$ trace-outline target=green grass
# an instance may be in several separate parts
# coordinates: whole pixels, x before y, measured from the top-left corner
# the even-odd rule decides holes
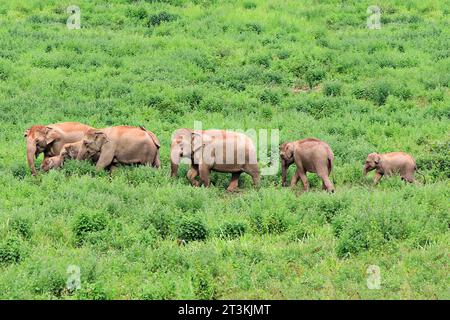
[[[368,30],[366,24],[368,1],[244,1],[183,1],[79,0],[72,2],[81,8],[81,30],[67,30],[67,1],[11,1],[0,2],[0,186],[0,299],[250,299],[332,299],[450,299],[449,278],[450,110],[449,1],[382,1],[381,30]],[[203,121],[203,128],[254,129],[279,129],[283,141],[315,136],[328,142],[336,155],[332,177],[337,193],[330,195],[323,192],[318,178],[311,174],[311,192],[280,187],[281,175],[263,177],[260,188],[255,191],[248,176],[241,178],[239,193],[227,194],[228,175],[213,173],[211,188],[192,188],[184,176],[187,169],[183,166],[178,179],[169,179],[169,149],[171,133],[178,127],[192,127],[194,120]],[[120,168],[111,177],[88,164],[69,160],[63,169],[33,178],[26,166],[24,130],[32,125],[77,120],[98,128],[114,125],[144,125],[161,139],[161,171],[143,167]],[[369,177],[362,177],[362,166],[367,153],[398,150],[413,154],[423,175],[415,185],[406,185],[397,177],[386,179],[374,188]],[[81,266],[81,290],[66,290],[69,265]],[[367,289],[368,265],[379,265],[381,272],[381,290]]]

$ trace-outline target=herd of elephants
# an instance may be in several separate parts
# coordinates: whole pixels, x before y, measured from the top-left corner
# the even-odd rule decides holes
[[[89,160],[96,164],[97,169],[113,170],[117,165],[141,164],[159,168],[161,165],[159,152],[160,142],[154,133],[142,127],[124,126],[115,126],[102,129],[96,129],[77,121],[45,125],[35,125],[26,130],[24,135],[27,142],[27,161],[33,175],[36,175],[35,160],[40,154],[45,153],[40,169],[45,172],[61,167],[66,159]],[[225,130],[193,130],[184,128],[174,131],[171,143],[171,176],[177,176],[179,162],[185,158],[191,164],[186,176],[193,186],[210,186],[210,171],[231,173],[232,177],[227,190],[232,191],[237,188],[240,174],[244,172],[251,176],[255,185],[259,183],[260,175],[256,154],[256,149],[251,139],[244,134]],[[281,144],[279,148],[282,167],[282,185],[286,186],[287,169],[295,162],[297,169],[291,180],[291,186],[295,186],[300,178],[306,192],[309,188],[306,172],[316,173],[323,180],[323,189],[334,193],[334,187],[329,178],[333,165],[334,154],[328,144],[316,138],[308,138]],[[383,154],[372,153],[368,155],[363,168],[364,174],[376,169],[374,180],[375,184],[385,175],[399,174],[404,181],[413,182],[417,167],[413,157],[403,152],[392,152]],[[199,176],[200,180],[195,179]]]

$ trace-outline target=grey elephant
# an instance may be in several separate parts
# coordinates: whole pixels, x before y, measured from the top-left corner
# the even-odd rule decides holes
[[[64,145],[82,140],[84,135],[87,131],[92,129],[91,127],[77,122],[65,122],[45,126],[43,125],[34,125],[25,131],[24,136],[27,142],[27,161],[33,175],[36,175],[35,160],[41,153],[44,153],[44,161],[47,158],[59,155]]]
[[[334,155],[328,144],[316,138],[308,138],[306,139],[283,143],[280,147],[280,155],[282,167],[282,185],[286,186],[286,181],[287,171],[290,165],[296,163],[297,169],[291,181],[291,186],[295,186],[298,182],[301,178],[305,191],[309,191],[309,184],[306,173],[311,172],[316,173],[323,180],[323,189],[325,189],[329,192],[334,192],[334,187],[329,178],[333,165]]]
[[[210,185],[210,172],[214,171],[232,174],[231,180],[227,188],[228,191],[234,191],[238,186],[238,182],[240,175],[244,172],[251,175],[254,185],[258,185],[260,177],[256,153],[256,149],[251,139],[244,134],[222,130],[193,130],[184,128],[176,131],[172,137],[171,150],[171,175],[172,177],[177,175],[179,163],[183,159],[188,159],[191,166],[187,174],[187,177],[193,186],[199,186],[202,184],[207,187]],[[200,182],[196,180],[196,176],[200,176]]]
[[[97,158],[96,165],[97,169],[111,168],[114,164],[141,164],[150,165],[157,168],[161,166],[159,153],[160,143],[154,134],[143,127],[121,126],[116,126],[98,130],[89,130],[85,135],[81,146],[77,156],[77,160],[83,160]]]
[[[363,171],[364,175],[373,170],[377,170],[376,171],[373,181],[376,185],[383,176],[390,176],[395,174],[399,174],[402,179],[408,182],[413,183],[415,180],[414,174],[417,169],[416,163],[413,157],[407,153],[401,152],[391,152],[389,153],[380,154],[378,153],[372,153],[367,156],[364,166]]]

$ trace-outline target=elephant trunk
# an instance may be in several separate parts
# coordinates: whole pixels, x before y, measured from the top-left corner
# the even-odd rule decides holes
[[[366,176],[369,171],[371,171],[371,169],[368,165],[364,165],[363,171],[363,175]]]
[[[37,157],[36,150],[37,150],[35,142],[34,143],[33,139],[29,139],[27,143],[27,161],[30,168],[33,176],[34,176],[38,173],[36,173],[35,165],[35,161],[36,155]]]
[[[180,160],[180,155],[176,150],[172,150],[171,153],[171,177],[176,177],[178,172],[178,167]]]
[[[86,148],[83,146],[81,146],[77,155],[76,160],[80,161],[85,159],[86,152]]]
[[[282,186],[286,186],[286,177],[287,173],[286,162],[283,158],[281,162],[282,168]]]

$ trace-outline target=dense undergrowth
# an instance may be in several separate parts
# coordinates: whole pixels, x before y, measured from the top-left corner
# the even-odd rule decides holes
[[[381,30],[366,29],[368,1],[184,1],[80,0],[72,2],[81,8],[81,30],[67,30],[66,1],[1,1],[0,6],[0,278],[0,299],[137,299],[310,298],[314,299],[345,298],[358,299],[403,298],[448,299],[449,196],[450,52],[449,4],[445,1],[382,1]],[[252,187],[250,177],[241,177],[239,192],[230,194],[225,191],[229,175],[213,174],[213,188],[192,188],[184,177],[187,169],[182,167],[179,179],[169,179],[169,147],[172,131],[180,127],[192,127],[195,120],[203,122],[203,128],[252,129],[279,129],[283,141],[315,136],[328,142],[336,155],[332,177],[337,193],[330,195],[321,191],[320,179],[310,174],[311,192],[280,187],[280,175],[264,176],[258,189]],[[110,176],[89,164],[69,161],[63,169],[32,177],[26,165],[23,131],[30,125],[76,120],[99,128],[119,124],[143,125],[160,137],[163,169],[157,171],[143,167],[120,168]],[[399,150],[413,154],[422,174],[414,185],[407,185],[397,177],[385,179],[375,188],[361,170],[367,153]],[[67,269],[71,264],[81,267],[81,289],[67,290]],[[367,289],[368,265],[380,266],[381,289]]]

